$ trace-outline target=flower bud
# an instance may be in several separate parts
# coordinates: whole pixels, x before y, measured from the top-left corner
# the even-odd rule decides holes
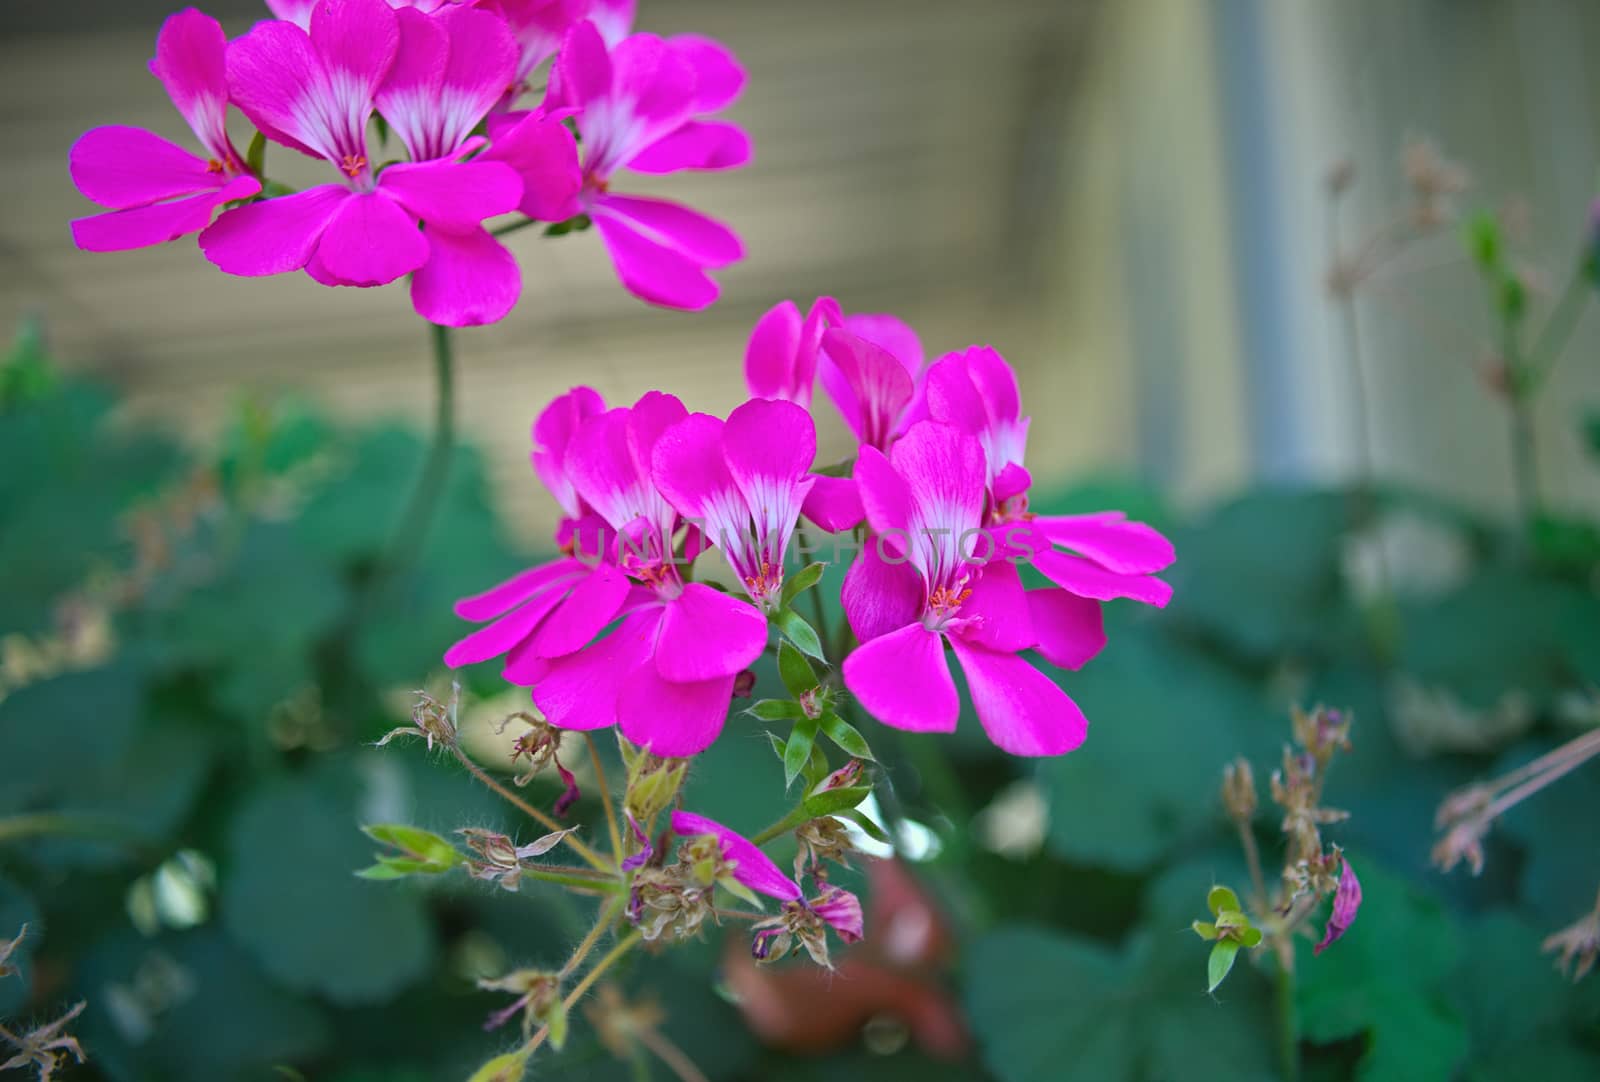
[[[628,766],[627,784],[624,797],[624,808],[642,823],[651,824],[665,811],[673,805],[686,775],[688,761],[684,759],[667,759],[636,749]]]

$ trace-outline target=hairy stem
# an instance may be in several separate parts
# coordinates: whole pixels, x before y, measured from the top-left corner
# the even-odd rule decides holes
[[[606,776],[598,750],[597,743],[591,733],[585,731],[584,735],[605,813],[614,859],[620,865],[624,857],[623,840]]]
[[[564,999],[563,1006],[569,1012],[607,970],[642,941],[643,933],[636,929],[616,943],[609,952],[598,961]],[[523,1048],[524,1053],[530,1053],[538,1048],[549,1036],[548,1026],[542,1026]]]
[[[1254,894],[1252,905],[1258,913],[1266,911],[1268,900],[1258,846],[1248,820],[1240,818],[1235,820],[1241,844],[1248,866]]]
[[[709,1082],[708,1078],[679,1047],[664,1035],[653,1029],[641,1028],[634,1033],[635,1037],[656,1056],[683,1082]]]
[[[1295,975],[1293,966],[1280,964],[1277,969],[1277,976],[1275,984],[1275,1011],[1280,1069],[1285,1082],[1297,1082],[1299,1075],[1299,1030],[1295,1002]],[[1288,948],[1291,959],[1293,947],[1291,943]]]
[[[573,974],[613,924],[622,904],[622,899],[618,896],[606,904],[601,910],[594,925],[579,944],[561,970],[561,975],[564,980]]]
[[[480,782],[529,817],[552,832],[566,829],[550,815],[537,808],[498,781],[457,747],[452,745],[451,750],[458,761]],[[577,855],[597,871],[608,874],[615,871],[604,859],[569,832],[561,840]]]

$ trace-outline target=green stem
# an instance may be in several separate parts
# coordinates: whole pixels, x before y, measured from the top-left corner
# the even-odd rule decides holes
[[[1535,431],[1532,414],[1532,400],[1523,390],[1514,390],[1509,404],[1511,428],[1511,448],[1513,460],[1513,479],[1518,511],[1525,529],[1529,529],[1541,512],[1541,504]]]
[[[520,871],[523,877],[573,888],[580,890],[608,893],[616,893],[622,890],[623,885],[620,880],[587,874],[585,869],[559,869],[532,867],[525,867]]]
[[[1529,394],[1550,376],[1577,326],[1589,300],[1591,290],[1588,272],[1589,258],[1582,259],[1570,277],[1561,296],[1541,330],[1529,354],[1527,378]]]
[[[635,947],[643,939],[643,933],[637,929],[616,943],[609,952],[598,961],[564,999],[563,1008],[569,1012],[609,968]],[[533,1052],[548,1038],[549,1032],[548,1026],[542,1026],[522,1048],[524,1054]]]
[[[541,223],[531,218],[524,218],[518,221],[498,227],[491,231],[493,236],[502,237]]]
[[[421,472],[400,520],[400,525],[380,563],[377,577],[381,579],[410,567],[421,551],[447,482],[454,449],[454,354],[451,328],[430,323],[436,387],[436,403],[433,438]]]
[[[1280,1068],[1285,1082],[1297,1082],[1299,1075],[1299,1031],[1295,1000],[1295,975],[1292,965],[1283,965],[1280,958],[1276,979],[1275,1001]]]

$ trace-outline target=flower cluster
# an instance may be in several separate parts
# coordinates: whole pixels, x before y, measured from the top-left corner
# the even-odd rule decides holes
[[[568,230],[594,225],[627,289],[651,303],[696,310],[716,300],[719,287],[707,273],[742,258],[741,241],[726,225],[676,203],[611,190],[622,170],[649,173],[735,168],[750,160],[750,143],[739,127],[708,117],[733,102],[745,75],[730,51],[704,37],[631,33],[632,5],[624,0],[271,0],[272,19],[229,42],[217,20],[191,8],[170,17],[161,30],[152,67],[203,150],[197,155],[139,127],[105,126],[84,134],[70,151],[71,176],[82,194],[109,211],[72,223],[78,247],[96,252],[140,248],[196,233],[206,258],[230,275],[263,276],[301,271],[328,286],[380,286],[408,276],[416,312],[437,325],[462,326],[496,322],[512,309],[522,293],[518,263],[484,222],[512,212]],[[293,192],[265,175],[265,142],[275,142],[327,163],[329,182]],[[227,130],[230,107],[244,116],[257,132],[244,155]],[[539,102],[523,103],[540,71],[549,73]]]
[[[841,602],[856,644],[842,657],[838,677],[867,715],[910,731],[952,731],[961,710],[945,647],[963,668],[978,719],[999,748],[1018,755],[1061,755],[1083,742],[1088,721],[1060,686],[1022,655],[1029,650],[1053,666],[1076,670],[1105,645],[1100,603],[1118,597],[1164,606],[1171,589],[1154,574],[1172,563],[1172,546],[1155,531],[1116,512],[1050,517],[1029,511],[1030,476],[1024,464],[1027,428],[1014,373],[997,351],[978,346],[926,363],[915,331],[889,315],[844,315],[836,301],[824,297],[805,316],[789,301],[764,314],[751,335],[745,363],[750,399],[723,418],[690,413],[676,397],[652,390],[630,406],[607,409],[597,392],[579,387],[551,402],[533,425],[532,464],[564,513],[556,538],[564,555],[457,604],[458,616],[486,624],[447,651],[452,667],[503,656],[505,679],[530,688],[535,707],[554,726],[585,731],[616,725],[631,742],[661,757],[688,757],[707,749],[723,728],[738,677],[768,648],[769,624],[785,628],[785,563],[802,517],[835,536],[835,552],[854,551]],[[811,399],[817,380],[860,442],[852,467],[818,467]],[[696,579],[697,558],[714,548],[726,558],[738,593]],[[1037,585],[1024,585],[1023,564],[1037,572]]]

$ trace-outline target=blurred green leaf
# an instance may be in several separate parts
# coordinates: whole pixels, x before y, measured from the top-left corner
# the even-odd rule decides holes
[[[1593,908],[1600,879],[1600,830],[1575,830],[1573,825],[1600,823],[1600,771],[1592,760],[1511,808],[1500,819],[1496,828],[1522,849],[1519,883],[1520,899],[1529,914],[1552,931],[1569,924]],[[1488,773],[1498,775],[1515,769],[1556,746],[1552,740],[1527,741],[1501,758]]]
[[[1214,993],[1231,972],[1240,946],[1238,942],[1231,940],[1220,940],[1214,944],[1209,955],[1207,976],[1208,980],[1207,994]]]
[[[367,846],[354,824],[359,781],[347,767],[327,769],[320,782],[305,778],[284,779],[253,792],[235,815],[228,834],[228,863],[223,877],[222,914],[230,933],[253,953],[266,970],[290,987],[317,992],[338,1003],[380,1003],[423,974],[433,952],[432,931],[416,893],[358,879],[352,873],[368,862]]]
[[[1191,971],[1187,982],[1175,981],[1195,942],[1159,932],[1138,934],[1122,952],[1076,936],[1024,926],[1006,926],[983,936],[968,947],[967,1010],[986,1065],[1004,1082],[1056,1082],[1069,1064],[1071,1076],[1119,1082],[1147,1079],[1183,1079],[1187,1082],[1240,1082],[1273,1079],[1272,1042],[1264,983],[1256,974],[1243,973],[1230,985],[1227,1000],[1219,1004],[1197,988]]]
[[[1450,978],[1458,962],[1461,940],[1448,915],[1438,904],[1358,854],[1346,854],[1360,871],[1364,899],[1358,918],[1336,945],[1314,959],[1303,951],[1298,968],[1296,1008],[1304,1038],[1321,1044],[1365,1035],[1366,1050],[1357,1069],[1360,1082],[1409,1082],[1418,1078],[1449,1078],[1467,1054],[1468,1038],[1464,1023],[1449,1002]]]

